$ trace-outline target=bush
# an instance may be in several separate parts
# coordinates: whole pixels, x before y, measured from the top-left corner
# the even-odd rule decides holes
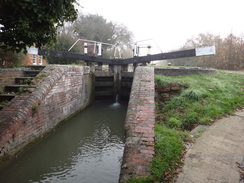
[[[17,67],[21,66],[22,62],[22,59],[23,61],[25,55],[22,53],[17,53],[19,54],[10,51],[6,51],[6,52],[2,50],[0,50],[0,67],[5,68],[13,67]]]

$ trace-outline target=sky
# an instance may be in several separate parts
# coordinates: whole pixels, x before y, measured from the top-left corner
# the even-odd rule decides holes
[[[179,49],[189,38],[196,37],[200,33],[209,33],[225,37],[231,33],[232,33],[238,36],[244,35],[244,0],[78,0],[81,6],[79,10],[84,13],[97,14],[110,21],[124,24],[129,30],[133,32],[135,42],[143,40],[152,39],[147,41],[138,42],[138,44],[152,44],[155,53],[165,52]]]

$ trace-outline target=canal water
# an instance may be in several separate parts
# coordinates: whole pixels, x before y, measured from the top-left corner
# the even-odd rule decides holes
[[[127,107],[125,104],[112,103],[95,103],[66,122],[59,127],[48,137],[7,166],[0,170],[0,183],[99,183],[114,183],[118,182],[124,147],[124,124]]]

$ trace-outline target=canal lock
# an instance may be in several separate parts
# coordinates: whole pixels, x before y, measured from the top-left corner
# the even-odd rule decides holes
[[[116,71],[116,69],[113,73],[109,72],[99,72],[95,73],[95,101],[113,101],[128,102],[129,100],[132,85],[133,81],[133,72],[126,72]]]

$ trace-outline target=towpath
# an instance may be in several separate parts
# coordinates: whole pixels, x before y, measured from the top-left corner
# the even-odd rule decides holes
[[[226,117],[217,121],[204,132],[196,141],[186,154],[183,170],[179,175],[176,181],[178,183],[244,183],[244,109],[243,109],[236,112],[234,116]],[[244,72],[226,71],[232,73],[244,74]]]
[[[244,109],[235,113],[235,115],[221,119],[208,128],[196,141],[194,144],[186,154],[185,163],[183,167],[183,172],[179,174],[178,178],[176,182],[179,183],[240,183],[240,173],[241,169],[237,166],[241,164],[244,166]]]

